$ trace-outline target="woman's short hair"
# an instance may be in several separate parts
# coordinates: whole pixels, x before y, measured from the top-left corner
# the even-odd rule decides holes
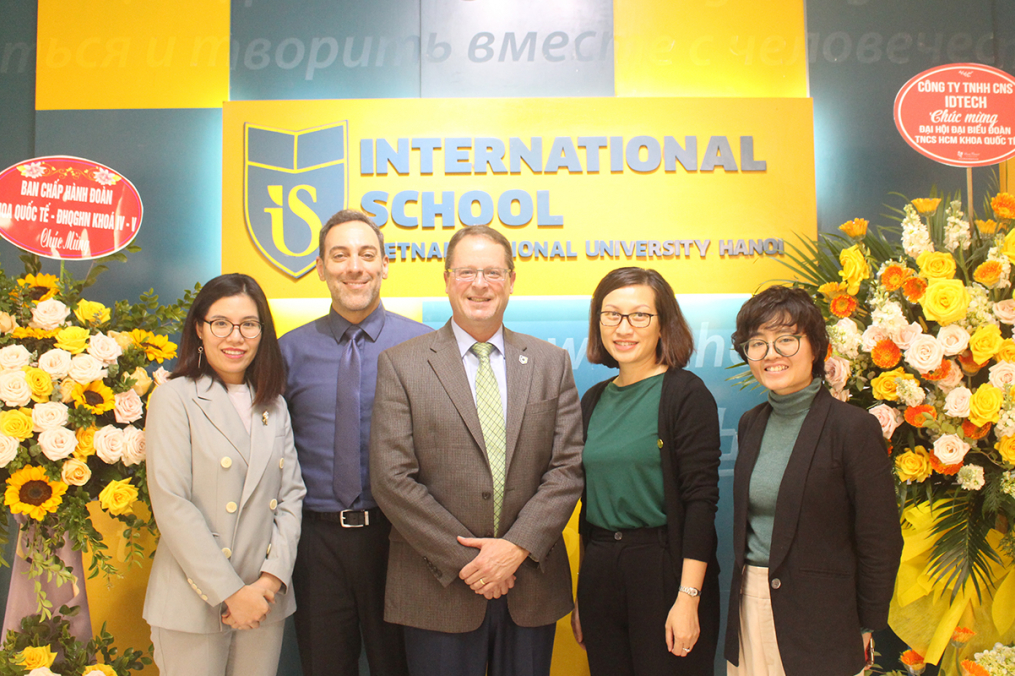
[[[270,309],[263,290],[253,278],[243,274],[233,273],[216,277],[203,286],[193,301],[183,326],[177,364],[170,378],[187,377],[195,380],[203,374],[221,380],[206,358],[202,358],[198,350],[203,344],[197,333],[197,325],[206,319],[210,307],[222,298],[246,294],[254,301],[262,327],[257,354],[246,370],[246,381],[254,390],[254,405],[271,402],[285,390],[285,370]]]
[[[801,288],[781,286],[771,286],[752,297],[741,307],[736,320],[736,329],[732,336],[733,346],[739,356],[747,362],[742,345],[764,326],[771,323],[780,327],[795,327],[795,331],[807,337],[813,353],[812,376],[824,378],[824,362],[827,355],[829,341],[823,316],[809,294]]]
[[[604,365],[610,368],[618,368],[618,363],[606,349],[601,337],[600,324],[600,315],[605,297],[617,289],[640,285],[648,286],[654,291],[657,316],[652,321],[659,321],[660,337],[656,347],[657,362],[670,368],[686,366],[694,349],[693,340],[690,329],[681,311],[672,288],[656,270],[637,267],[625,267],[613,270],[604,277],[597,286],[591,301],[589,321],[589,339],[587,349],[587,358],[590,363]]]

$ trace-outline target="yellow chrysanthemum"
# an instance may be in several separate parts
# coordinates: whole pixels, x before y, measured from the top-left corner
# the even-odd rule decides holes
[[[1003,269],[1001,263],[995,260],[987,260],[980,264],[974,271],[974,280],[989,288],[994,287],[1000,280]]]
[[[73,392],[73,399],[76,405],[84,408],[98,415],[113,409],[115,404],[114,392],[100,380],[85,385],[75,384]]]
[[[1015,219],[1015,196],[1006,192],[997,194],[991,201],[991,206],[996,217],[1000,219]]]
[[[941,198],[916,198],[911,201],[915,209],[922,214],[929,214],[936,211],[941,201]]]
[[[59,281],[57,275],[45,274],[28,274],[23,278],[17,280],[18,286],[22,287],[26,289],[31,300],[36,303],[52,298],[59,291]]]
[[[844,282],[827,282],[827,283],[820,285],[817,290],[820,293],[829,301],[836,296],[846,292],[848,284]]]
[[[56,340],[55,347],[66,350],[72,354],[78,354],[82,352],[86,349],[90,333],[89,329],[81,327],[71,326],[58,330],[56,334]]]
[[[110,317],[110,311],[107,307],[100,303],[86,300],[80,300],[75,308],[74,313],[78,320],[87,325],[98,326],[109,321]]]
[[[974,222],[978,229],[982,234],[989,235],[994,234],[997,229],[997,223],[992,219],[984,220],[976,219]]]
[[[868,226],[868,221],[861,218],[856,218],[839,226],[839,230],[841,231],[849,237],[862,239],[866,234]]]
[[[63,482],[50,480],[42,467],[29,465],[11,474],[7,481],[7,488],[5,494],[5,505],[9,507],[14,514],[24,514],[29,517],[41,521],[47,513],[55,512],[57,508],[62,502],[62,498],[68,487]]]
[[[134,329],[130,333],[135,345],[144,351],[149,361],[156,361],[161,363],[166,359],[173,359],[176,355],[177,345],[169,340],[165,335],[156,335],[149,331],[138,329]]]
[[[38,403],[43,403],[49,400],[54,388],[51,376],[47,372],[35,367],[25,367],[26,380],[32,393],[32,399]]]

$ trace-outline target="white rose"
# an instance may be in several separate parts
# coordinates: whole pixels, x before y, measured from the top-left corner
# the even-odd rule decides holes
[[[6,467],[16,456],[20,447],[20,443],[18,439],[0,433],[0,467]]]
[[[141,418],[143,411],[143,407],[142,402],[138,394],[132,389],[125,392],[114,395],[114,413],[116,421],[120,423],[129,423],[137,420]]]
[[[131,425],[123,429],[123,445],[122,460],[125,465],[130,466],[135,465],[145,460],[146,456],[146,444],[144,431]]]
[[[948,415],[957,418],[967,418],[969,415],[969,406],[972,393],[967,387],[956,387],[947,394],[945,399],[944,412]]]
[[[85,485],[91,477],[91,471],[87,463],[76,458],[68,458],[62,466],[61,475],[61,480],[68,485],[81,486]]]
[[[71,379],[80,384],[85,385],[105,377],[107,373],[101,362],[90,354],[83,353],[74,356],[71,360],[71,364],[68,373]]]
[[[1011,299],[1005,299],[993,305],[993,314],[1003,323],[1010,325],[1015,324],[1015,300]]]
[[[66,377],[70,368],[72,355],[69,352],[59,348],[55,348],[48,351],[39,358],[39,368],[48,373],[54,381]]]
[[[65,426],[68,421],[68,408],[65,404],[58,402],[37,403],[32,409],[33,431],[40,432]]]
[[[1015,383],[1015,363],[1007,362],[999,362],[990,367],[989,372],[989,383],[1006,393]]]
[[[970,334],[958,324],[950,324],[941,328],[938,333],[937,338],[947,356],[955,356],[966,350],[970,338]]]
[[[39,302],[32,310],[32,320],[30,324],[33,327],[45,330],[52,330],[56,329],[65,323],[71,310],[63,303],[53,298]]]
[[[115,339],[103,334],[94,334],[89,339],[88,353],[104,365],[108,366],[116,362],[118,358],[122,355],[122,349]]]
[[[861,346],[864,352],[870,353],[879,342],[889,337],[887,332],[883,329],[871,324],[863,333],[861,337]]]
[[[24,371],[18,370],[0,371],[0,398],[8,407],[17,408],[24,406],[31,400],[31,390],[26,379]]]
[[[935,441],[933,447],[933,453],[942,464],[947,465],[954,465],[962,462],[966,454],[970,449],[970,445],[954,434],[946,434]]]
[[[846,383],[851,374],[851,365],[849,361],[837,356],[833,356],[825,361],[825,377],[827,382],[831,385],[833,390],[839,390],[844,389]]]
[[[922,335],[923,331],[919,323],[914,322],[907,325],[900,327],[895,331],[891,333],[890,337],[901,350],[909,349],[916,338]]]
[[[897,428],[904,420],[903,415],[896,409],[885,404],[878,405],[868,410],[878,421],[881,426],[884,439],[890,439]]]
[[[93,445],[97,454],[102,460],[108,464],[113,464],[120,460],[123,452],[124,435],[122,430],[112,425],[107,425],[98,429],[95,433],[93,439]]]
[[[906,362],[922,373],[927,373],[938,370],[944,357],[943,347],[934,336],[923,334],[913,340],[910,348],[906,350],[904,354]]]
[[[27,676],[59,676],[46,667],[38,667],[28,672]]]
[[[69,456],[74,452],[77,442],[75,433],[64,427],[60,427],[53,429],[46,430],[38,434],[38,441],[43,453],[49,460],[54,461],[61,460]]]
[[[843,402],[848,402],[851,397],[850,391],[845,389],[833,389],[829,391],[831,395],[836,399]]]
[[[15,344],[0,349],[0,369],[6,370],[9,369],[19,369],[30,364],[31,360],[31,354],[23,345]]]
[[[946,393],[950,391],[960,383],[962,382],[964,375],[959,365],[953,360],[948,360],[950,367],[948,374],[946,377],[936,382],[937,387]]]
[[[152,378],[156,385],[156,386],[160,386],[166,382],[171,374],[168,370],[161,366],[153,373]]]

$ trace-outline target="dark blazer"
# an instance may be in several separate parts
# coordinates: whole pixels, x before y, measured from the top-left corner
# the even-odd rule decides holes
[[[667,517],[667,541],[676,580],[681,580],[683,558],[704,561],[708,564],[698,613],[701,633],[696,649],[682,660],[699,660],[708,673],[712,672],[719,631],[720,613],[715,515],[719,498],[718,473],[720,462],[720,433],[716,402],[699,377],[682,368],[672,368],[664,374],[658,416],[658,437],[662,463],[665,509]],[[585,438],[594,409],[611,378],[595,385],[586,392],[581,401]],[[578,528],[584,540],[589,534],[584,493]]]
[[[769,566],[770,592],[776,635],[786,675],[807,676],[818,673],[830,676],[850,676],[862,671],[864,658],[861,629],[878,630],[887,626],[888,612],[903,545],[890,462],[878,421],[865,410],[836,400],[822,387],[818,392],[803,423],[784,474],[777,499]],[[739,453],[734,470],[734,557],[725,649],[725,658],[736,665],[739,659],[740,596],[746,545],[749,484],[772,407],[766,402],[745,413],[739,424]]]
[[[493,483],[477,408],[450,322],[439,330],[409,340],[380,354],[370,448],[370,472],[374,498],[392,523],[384,620],[413,627],[451,633],[469,632],[482,625],[488,600],[472,591],[457,575],[479,552],[459,544],[455,537],[494,537]],[[530,551],[530,557],[517,568],[515,585],[506,596],[509,613],[516,624],[527,627],[550,625],[573,609],[570,568],[562,533],[582,490],[580,404],[567,353],[545,341],[504,329],[507,389],[506,448],[507,473],[498,535]]]

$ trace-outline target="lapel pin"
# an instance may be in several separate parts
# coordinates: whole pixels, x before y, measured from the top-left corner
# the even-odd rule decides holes
[[[520,354],[519,358],[519,362],[523,365],[528,363],[528,357]]]
[[[269,413],[267,410],[263,412],[262,417],[262,424],[265,426],[269,425],[268,424],[269,417]]]

